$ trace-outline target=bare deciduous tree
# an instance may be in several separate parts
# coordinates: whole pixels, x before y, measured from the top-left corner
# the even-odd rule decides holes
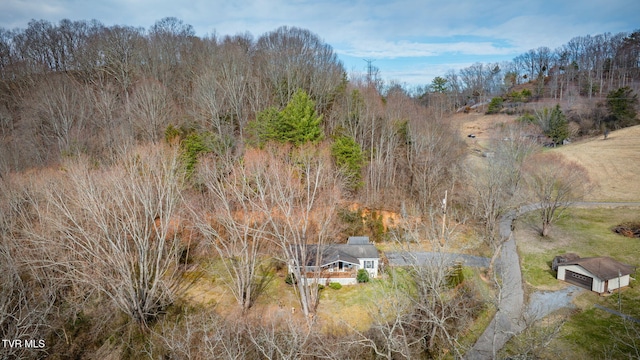
[[[260,324],[256,326],[247,326],[247,336],[253,345],[264,358],[273,359],[303,359],[308,355],[312,356],[312,354],[308,354],[308,344],[313,335],[316,330],[299,323],[290,315],[284,315],[280,318],[273,319],[266,324]]]
[[[518,206],[522,201],[521,189],[523,184],[522,168],[526,158],[538,150],[538,145],[532,140],[526,137],[528,132],[526,128],[518,125],[510,125],[504,127],[492,137],[489,148],[482,163],[472,163],[468,165],[467,177],[470,181],[471,198],[470,203],[472,212],[484,225],[483,236],[486,242],[492,249],[493,253],[489,268],[490,273],[493,269],[493,265],[500,252],[502,244],[506,239],[498,234],[498,223],[500,218],[510,210]]]
[[[62,74],[57,74],[51,76],[40,84],[40,87],[24,100],[25,105],[34,124],[36,134],[42,137],[46,143],[53,142],[57,148],[58,152],[69,152],[81,147],[78,143],[82,141],[82,131],[87,124],[90,114],[90,108],[85,87],[70,76]]]
[[[458,336],[470,323],[478,307],[478,303],[471,291],[465,284],[458,285],[455,279],[454,266],[447,252],[451,245],[456,242],[457,232],[456,228],[449,223],[445,223],[445,230],[441,233],[435,213],[431,212],[425,223],[417,223],[409,227],[409,238],[405,238],[405,246],[411,247],[425,241],[429,242],[436,255],[425,261],[415,258],[410,265],[410,273],[416,292],[411,298],[413,307],[409,321],[414,330],[413,334],[423,352],[437,356],[450,351],[461,358],[463,347],[458,341]]]
[[[283,26],[260,37],[256,44],[256,52],[255,63],[261,76],[269,86],[271,93],[275,95],[277,106],[284,107],[291,99],[294,93],[299,90],[305,90],[316,103],[316,108],[321,112],[327,107],[338,86],[342,83],[344,76],[344,70],[332,48],[327,44],[323,43],[316,35],[305,29]]]
[[[166,87],[158,81],[146,81],[137,85],[131,99],[131,104],[130,109],[134,126],[139,137],[146,141],[150,141],[155,144],[161,140],[163,132],[173,118],[174,106]]]
[[[60,182],[51,184],[46,190],[47,201],[46,208],[40,209],[46,223],[52,230],[52,235],[42,234],[40,240],[63,255],[63,270],[72,282],[87,286],[107,296],[115,306],[143,326],[174,300],[179,291],[183,288],[182,271],[179,261],[181,247],[178,231],[178,205],[180,200],[181,178],[177,155],[174,151],[159,148],[141,148],[122,157],[119,163],[110,168],[94,169],[86,162],[67,163],[67,170]]]
[[[194,110],[196,118],[203,122],[206,127],[215,129],[216,133],[222,136],[231,135],[230,125],[225,117],[224,108],[224,91],[218,83],[216,68],[212,66],[195,78],[192,98]]]
[[[173,359],[201,359],[210,358],[236,360],[256,357],[256,350],[251,346],[251,342],[246,339],[246,325],[243,321],[223,318],[211,312],[182,313],[182,321],[171,323],[163,322],[160,331],[154,335],[162,345],[150,354],[152,358],[167,356]]]
[[[420,122],[416,121],[408,125],[410,137],[406,156],[409,173],[409,185],[410,193],[415,195],[417,206],[427,213],[430,207],[438,203],[444,190],[451,189],[456,180],[464,153],[463,145],[458,136],[449,125],[437,120],[431,120],[427,122]]]
[[[565,160],[559,153],[547,153],[531,157],[525,165],[526,180],[531,198],[539,206],[542,225],[539,233],[543,236],[548,236],[551,224],[573,203],[581,199],[593,189],[586,169],[577,163]]]
[[[198,229],[209,241],[220,257],[229,282],[229,288],[236,299],[243,312],[249,309],[270,279],[266,276],[259,274],[261,261],[267,240],[266,223],[263,215],[257,207],[255,189],[251,186],[254,175],[246,165],[229,159],[225,162],[206,162],[200,169],[201,179],[207,191],[201,208],[193,211]]]
[[[332,168],[328,150],[311,147],[294,148],[290,154],[287,149],[272,148],[265,152],[246,153],[245,161],[253,173],[252,185],[256,194],[255,205],[265,217],[269,235],[282,254],[283,258],[290,267],[295,278],[295,287],[303,313],[308,319],[315,312],[318,301],[318,287],[314,282],[319,276],[318,270],[311,274],[306,271],[307,266],[312,257],[319,258],[322,245],[326,243],[332,231],[332,222],[341,193],[340,183]]]
[[[351,329],[357,336],[352,341],[362,347],[370,349],[378,357],[390,360],[400,357],[411,359],[415,345],[414,339],[411,338],[407,317],[411,312],[412,308],[411,300],[403,288],[406,284],[407,279],[402,276],[400,272],[391,271],[389,275],[389,284],[380,285],[372,302],[371,308],[368,312],[373,320],[371,327],[364,333]]]
[[[41,268],[35,259],[42,254],[34,250],[27,235],[38,210],[33,205],[34,190],[29,186],[27,180],[19,176],[14,177],[9,175],[0,181],[0,338],[4,340],[44,339],[48,335],[57,316],[67,315],[59,307],[57,300],[66,284],[55,278],[48,269]],[[45,357],[47,349],[31,349],[20,346],[11,346],[3,343],[2,356],[10,358],[32,358]]]
[[[105,29],[96,36],[99,50],[104,65],[99,68],[119,85],[120,94],[124,94],[125,98],[125,106],[128,106],[128,94],[130,87],[134,84],[143,56],[142,45],[144,42],[143,29],[125,26],[114,26]]]

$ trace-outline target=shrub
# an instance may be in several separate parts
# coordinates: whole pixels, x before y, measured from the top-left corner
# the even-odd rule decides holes
[[[375,242],[380,242],[384,240],[385,230],[383,220],[383,216],[376,211],[370,211],[372,212],[365,217],[365,227],[369,230],[371,238]]]
[[[359,269],[361,270],[358,270],[356,279],[358,283],[365,283],[369,282],[369,275],[368,271],[364,269]]]
[[[336,282],[331,282],[330,284],[329,282],[329,287],[334,290],[338,290],[342,288],[342,285],[340,283]]]
[[[285,283],[289,285],[293,285],[294,283],[294,278],[293,274],[290,273],[289,272],[285,278]]]
[[[488,110],[487,110],[486,114],[495,114],[499,113],[503,106],[503,99],[500,97],[493,97],[488,106]]]
[[[455,287],[462,283],[463,283],[464,279],[463,267],[461,262],[456,262],[447,277],[447,280],[450,287]]]
[[[525,123],[534,124],[536,121],[536,119],[534,115],[530,113],[525,113],[516,120],[523,123]]]

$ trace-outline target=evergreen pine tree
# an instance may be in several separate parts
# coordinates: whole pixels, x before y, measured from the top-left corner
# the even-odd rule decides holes
[[[554,144],[560,144],[564,140],[568,138],[569,134],[569,129],[567,120],[561,109],[559,105],[555,105],[557,106],[552,110],[549,120],[549,128],[546,135],[550,137],[553,140]]]

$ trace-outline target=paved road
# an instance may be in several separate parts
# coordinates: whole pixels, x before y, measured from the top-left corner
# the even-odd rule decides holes
[[[528,310],[524,313],[524,295],[522,277],[516,245],[511,229],[512,222],[517,216],[540,208],[540,204],[532,204],[521,207],[518,211],[511,211],[501,218],[500,223],[499,233],[502,238],[507,240],[502,247],[500,255],[496,261],[496,269],[502,280],[502,288],[499,295],[496,314],[490,324],[465,356],[468,360],[489,359],[495,359],[497,354],[511,337],[523,331],[526,326],[522,315],[535,311],[535,306],[531,305]],[[575,207],[605,207],[640,206],[639,202],[603,202],[597,203],[579,202],[571,205]],[[544,316],[544,311],[550,311],[550,308],[534,314]]]
[[[512,222],[516,217],[516,211],[511,211],[500,220],[499,233],[503,239],[507,239],[502,246],[500,255],[496,261],[496,271],[502,280],[502,288],[499,292],[497,311],[492,321],[471,349],[466,353],[466,358],[471,360],[482,359],[495,359],[497,353],[512,336],[524,330],[524,322],[522,318],[524,302],[524,295],[521,272],[515,241],[511,230]]]
[[[435,252],[385,252],[385,256],[387,257],[390,266],[406,266],[415,264],[422,265],[439,265],[443,263],[449,265],[453,265],[457,262],[462,262],[463,265],[469,267],[478,267],[485,268],[489,266],[490,258],[464,254]]]

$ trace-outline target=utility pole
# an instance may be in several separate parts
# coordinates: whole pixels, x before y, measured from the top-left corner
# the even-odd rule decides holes
[[[445,195],[443,200],[442,201],[442,211],[443,215],[442,224],[442,231],[441,236],[442,240],[441,242],[441,246],[444,246],[445,240],[445,227],[446,223],[447,203],[447,190],[445,190]]]

